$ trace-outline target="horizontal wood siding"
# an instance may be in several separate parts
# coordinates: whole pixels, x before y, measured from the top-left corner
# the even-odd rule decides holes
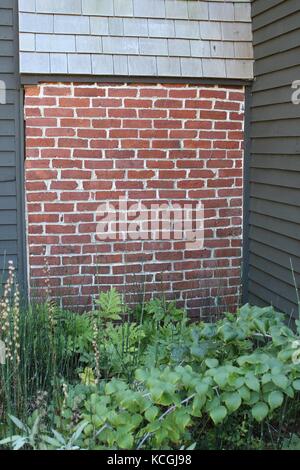
[[[22,202],[22,164],[20,138],[20,97],[18,55],[17,1],[0,0],[0,80],[6,85],[6,97],[5,102],[0,104],[0,285],[5,277],[7,269],[8,260],[12,260],[19,272],[21,281],[24,281],[24,253],[23,242],[24,234]]]
[[[300,79],[300,5],[299,0],[255,0],[252,6],[255,67],[254,68],[255,78],[252,97],[251,123],[250,195],[248,281],[248,298],[250,302],[262,305],[271,304],[288,313],[296,315],[298,310],[296,291],[294,281],[300,286],[300,105],[292,104],[292,82]],[[292,273],[293,266],[295,279]]]

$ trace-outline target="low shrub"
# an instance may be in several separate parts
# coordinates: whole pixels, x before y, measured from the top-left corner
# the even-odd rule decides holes
[[[1,323],[0,338],[6,346],[6,359],[0,366],[0,428],[1,444],[9,448],[58,449],[190,449],[290,448],[299,444],[297,421],[299,411],[300,373],[300,322],[296,321],[295,331],[285,325],[285,316],[271,307],[261,308],[245,305],[234,314],[225,313],[223,318],[215,323],[189,322],[185,312],[163,298],[155,298],[132,311],[123,304],[121,296],[113,289],[100,295],[93,311],[78,315],[59,309],[50,302],[25,309],[20,308],[17,289],[13,286],[12,275],[0,308]]]

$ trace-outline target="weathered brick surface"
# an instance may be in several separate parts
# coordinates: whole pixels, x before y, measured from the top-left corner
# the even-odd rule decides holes
[[[144,290],[146,295],[163,292],[188,307],[192,315],[205,316],[225,308],[234,309],[239,300],[240,286],[242,211],[244,90],[240,87],[213,87],[207,86],[131,84],[45,84],[26,88],[25,108],[26,128],[26,189],[30,280],[33,294],[42,295],[49,287],[53,296],[62,298],[63,304],[87,309],[100,289],[108,289],[112,284],[127,294],[129,299],[136,300]],[[96,222],[95,213],[100,202],[117,200],[121,196],[126,196],[129,201],[162,202],[195,202],[201,200],[205,209],[205,238],[203,250],[189,250],[181,240],[154,240],[100,241],[95,238]]]

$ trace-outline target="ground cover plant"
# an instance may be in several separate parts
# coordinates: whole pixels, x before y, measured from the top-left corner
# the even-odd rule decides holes
[[[39,304],[20,305],[19,292],[14,280],[14,272],[12,264],[0,305],[0,442],[2,448],[15,449],[243,449],[300,449],[298,424],[300,407],[300,322],[296,321],[295,329],[287,326],[285,316],[270,307],[261,308],[245,304],[234,314],[224,312],[223,318],[215,322],[190,322],[184,310],[162,297],[153,299],[132,309],[124,305],[120,294],[114,289],[100,293],[93,310],[80,315],[61,309],[49,300]]]

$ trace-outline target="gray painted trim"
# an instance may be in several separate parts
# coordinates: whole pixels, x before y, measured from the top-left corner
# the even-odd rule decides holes
[[[179,77],[160,77],[152,76],[154,77],[147,76],[143,77],[139,76],[113,76],[109,75],[105,76],[89,75],[71,75],[67,74],[63,75],[56,75],[42,74],[38,75],[26,74],[21,74],[21,85],[34,85],[43,82],[63,82],[96,83],[126,83],[130,82],[145,83],[187,83],[194,84],[221,85],[251,86],[252,80],[240,79],[212,78]]]
[[[249,266],[250,230],[249,216],[250,214],[250,178],[251,156],[251,115],[252,93],[252,87],[247,85],[245,92],[245,117],[244,140],[245,144],[244,153],[244,167],[243,180],[244,184],[243,193],[243,255],[242,278],[242,302],[247,304],[248,300],[249,270]]]
[[[21,274],[20,279],[21,277],[23,295],[28,296],[28,278],[27,261],[28,263],[27,254],[27,236],[25,216],[25,170],[24,166],[25,162],[25,133],[24,110],[24,90],[21,86],[19,93],[19,134],[18,138],[19,142],[19,166],[16,177],[17,187],[17,200],[19,217],[18,218],[18,241],[19,259]]]
[[[18,125],[16,128],[16,141],[18,144],[16,147],[16,177],[17,199],[17,220],[18,242],[19,272],[19,281],[22,288],[22,292],[24,296],[27,296],[28,291],[27,274],[27,254],[26,234],[25,211],[25,176],[24,172],[25,152],[24,118],[24,111],[23,88],[21,88],[20,66],[19,53],[19,21],[18,0],[14,0],[14,27],[16,34],[16,40],[14,41],[15,49],[14,54],[15,66],[17,78],[17,88],[18,92],[17,104],[19,108],[19,114]]]

